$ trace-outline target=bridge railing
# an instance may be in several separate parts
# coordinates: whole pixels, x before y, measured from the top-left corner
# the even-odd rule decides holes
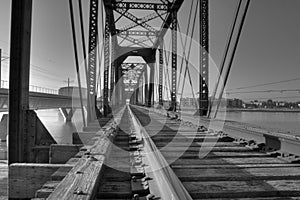
[[[29,85],[29,91],[32,92],[44,93],[49,94],[58,94],[58,90],[42,87],[33,85]],[[1,84],[0,88],[10,89],[9,88],[9,81],[3,80],[1,80]]]

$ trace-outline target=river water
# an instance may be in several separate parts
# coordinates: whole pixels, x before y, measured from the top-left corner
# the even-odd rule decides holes
[[[219,113],[218,116],[220,118],[225,115],[225,119],[231,121],[235,121],[243,123],[247,123],[252,125],[258,127],[269,129],[277,130],[280,132],[296,135],[300,136],[300,113],[284,112],[228,112],[226,113]]]
[[[272,112],[228,112],[226,113],[219,113],[218,116],[219,117],[226,115],[225,118],[227,120],[250,124],[256,127],[277,130],[281,132],[300,136],[300,113],[294,113]],[[72,144],[72,133],[78,131],[82,131],[83,124],[82,121],[81,111],[77,110],[74,115],[72,122],[66,123],[64,119],[59,110],[55,109],[49,110],[38,110],[37,113],[39,117],[43,123],[49,131],[58,144]]]

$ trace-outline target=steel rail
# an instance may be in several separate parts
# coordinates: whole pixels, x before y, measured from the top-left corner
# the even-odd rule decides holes
[[[148,168],[147,172],[150,172],[153,177],[156,184],[152,184],[158,188],[154,188],[159,191],[159,198],[163,199],[186,200],[192,200],[190,195],[185,188],[179,179],[168,164],[164,157],[158,149],[145,129],[141,124],[137,118],[133,113],[128,105],[128,110],[130,118],[132,122],[134,130],[137,134],[143,141],[144,157],[147,160]],[[158,197],[157,193],[154,197]]]

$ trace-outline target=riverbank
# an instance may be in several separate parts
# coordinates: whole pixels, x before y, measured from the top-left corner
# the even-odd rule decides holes
[[[263,108],[251,109],[235,108],[228,108],[227,107],[226,112],[276,112],[293,113],[300,113],[300,109],[267,109]]]
[[[265,108],[225,108],[227,109],[223,108],[219,110],[220,113],[225,112],[271,112],[288,113],[300,113],[300,109],[288,109],[284,108],[280,109],[276,108],[277,109]],[[179,113],[180,111],[185,112],[196,112],[196,111],[195,107],[182,107],[181,110],[179,108]]]
[[[293,113],[277,112],[279,113],[271,112],[226,112],[220,112],[218,115],[218,119],[224,123],[233,126],[237,126],[244,129],[254,130],[255,129],[260,131],[258,132],[267,132],[277,134],[281,134],[288,135],[294,137],[300,137],[300,126],[299,122],[300,118],[300,113]],[[193,116],[194,112],[192,111],[182,111],[180,115],[193,119],[198,120]]]

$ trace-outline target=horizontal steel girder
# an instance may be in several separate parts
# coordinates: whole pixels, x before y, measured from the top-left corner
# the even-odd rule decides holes
[[[123,39],[128,41],[132,43],[134,45],[139,45],[141,47],[148,47],[150,46],[145,43],[144,42],[150,39],[144,40],[143,38],[142,40],[140,39],[138,40],[129,36],[123,35],[119,35],[119,37],[123,38]],[[121,45],[121,43],[118,44]],[[130,46],[132,46],[131,44]]]
[[[138,26],[142,26],[142,24],[144,24],[150,21],[160,17],[161,16],[163,16],[167,14],[169,12],[164,12],[166,13],[163,13],[159,15],[156,13],[152,13],[142,18],[139,19],[135,18],[138,20],[132,20],[134,23],[129,24],[120,29],[118,30],[122,32],[124,31],[127,31]],[[148,30],[147,28],[148,31],[153,32],[158,32],[155,30]]]
[[[156,30],[151,26],[145,22],[141,20],[132,14],[127,11],[129,10],[125,9],[117,8],[115,11],[127,18],[134,22],[136,25],[137,26],[141,26],[147,30],[152,32],[156,32]],[[157,14],[154,15],[157,16]]]
[[[135,9],[152,10],[169,10],[170,8],[169,4],[164,4],[150,3],[132,2],[117,2],[112,4],[113,9],[119,8],[124,9]]]
[[[132,30],[127,31],[117,30],[117,35],[134,36],[156,36],[158,35],[158,31],[154,32],[150,31]]]
[[[121,66],[123,70],[132,69],[142,69],[148,66],[147,65],[146,63],[122,63]]]

